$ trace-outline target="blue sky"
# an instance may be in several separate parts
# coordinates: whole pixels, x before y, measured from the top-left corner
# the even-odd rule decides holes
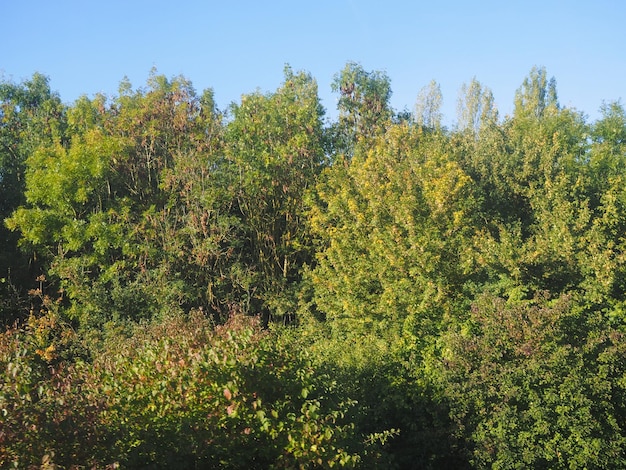
[[[448,125],[456,120],[456,106],[459,88],[474,77],[493,91],[500,114],[510,114],[515,92],[533,66],[545,66],[549,76],[555,76],[561,104],[574,107],[596,120],[602,102],[626,98],[626,3],[622,0],[524,0],[476,1],[442,0],[421,1],[325,0],[304,2],[290,1],[111,0],[98,2],[87,0],[0,0],[0,17],[2,21],[2,45],[0,49],[0,77],[19,82],[37,71],[49,75],[52,87],[69,104],[82,94],[116,94],[120,80],[127,76],[135,88],[143,86],[152,67],[168,76],[181,74],[190,79],[198,91],[213,87],[220,109],[253,90],[272,91],[280,85],[286,62],[296,70],[307,70],[318,82],[322,102],[332,117],[337,100],[330,87],[334,75],[349,61],[359,62],[366,70],[382,70],[390,77],[393,91],[392,104],[396,109],[413,109],[419,91],[433,79],[440,84],[444,99],[443,111]]]

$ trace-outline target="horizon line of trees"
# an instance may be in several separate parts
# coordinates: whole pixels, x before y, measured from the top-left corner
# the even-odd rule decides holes
[[[184,76],[167,78],[152,70],[143,89],[122,80],[117,97],[85,97],[64,105],[41,73],[20,84],[0,82],[0,321],[5,328],[0,347],[4,381],[0,393],[0,466],[53,464],[187,466],[260,467],[502,468],[626,468],[626,113],[620,101],[603,103],[598,121],[559,103],[555,80],[542,68],[533,68],[516,93],[513,114],[500,117],[490,89],[474,79],[460,90],[457,126],[442,126],[440,87],[433,81],[419,92],[414,113],[392,109],[390,77],[351,62],[335,76],[332,88],[338,96],[338,119],[326,120],[313,76],[285,67],[283,83],[273,92],[247,94],[224,110],[217,109],[211,89],[198,93]],[[73,422],[89,430],[84,439],[70,431]],[[216,348],[232,348],[219,357],[204,354]],[[260,317],[258,326],[239,316]]]

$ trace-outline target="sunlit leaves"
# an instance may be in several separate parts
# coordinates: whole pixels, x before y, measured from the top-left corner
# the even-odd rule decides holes
[[[334,381],[327,371],[313,363],[304,351],[294,351],[278,336],[262,331],[257,320],[233,316],[225,326],[215,328],[201,314],[195,313],[185,319],[173,316],[165,321],[136,327],[131,338],[117,333],[92,351],[100,353],[90,362],[60,363],[46,360],[48,342],[40,339],[54,328],[61,331],[61,337],[69,331],[44,318],[22,329],[12,329],[0,335],[0,364],[4,365],[0,383],[0,411],[4,414],[0,426],[0,464],[22,466],[38,465],[44,458],[57,465],[70,466],[77,462],[98,467],[151,465],[156,467],[261,468],[301,468],[313,463],[320,468],[355,467],[375,444],[358,435],[350,418],[355,403],[346,397],[341,397]],[[46,361],[56,365],[48,371]]]
[[[51,91],[48,78],[36,72],[31,78],[19,84],[0,81],[0,220],[0,279],[4,280],[0,285],[0,321],[12,321],[26,313],[15,308],[22,303],[21,297],[26,293],[21,291],[29,281],[30,269],[34,269],[35,265],[29,257],[17,249],[19,234],[10,232],[4,225],[4,219],[25,202],[25,185],[26,159],[41,146],[60,146],[65,143],[66,109],[57,94]]]
[[[359,142],[367,145],[371,138],[383,133],[392,116],[392,110],[389,102],[392,92],[389,78],[384,72],[378,71],[367,72],[359,63],[349,62],[342,71],[335,75],[332,85],[333,91],[340,94],[337,105],[339,112],[339,117],[332,136],[334,152],[346,155],[349,159],[354,151],[355,145]]]
[[[624,321],[626,309],[626,231],[625,116],[620,102],[603,105],[601,120],[589,124],[583,114],[558,104],[555,83],[535,67],[517,92],[514,113],[499,120],[491,92],[474,79],[462,89],[458,127],[443,127],[437,82],[424,89],[414,120],[391,110],[389,77],[350,62],[334,79],[340,115],[325,128],[316,83],[310,75],[285,68],[284,82],[273,92],[246,94],[224,114],[217,109],[211,89],[199,95],[184,77],[165,78],[152,71],[144,88],[136,89],[125,79],[116,98],[84,97],[64,108],[40,75],[20,86],[0,84],[0,165],[1,213],[13,212],[7,223],[29,253],[44,263],[54,300],[35,288],[45,315],[31,323],[37,345],[32,351],[19,343],[29,332],[11,330],[7,391],[0,399],[27,406],[12,416],[15,455],[38,455],[33,465],[82,455],[79,436],[66,425],[73,419],[92,430],[88,442],[99,450],[87,459],[86,466],[164,462],[173,467],[187,457],[197,466],[247,467],[250,462],[284,467],[350,465],[371,454],[355,438],[388,443],[399,467],[456,460],[460,448],[476,466],[572,467],[620,465],[624,442]],[[51,320],[70,317],[84,337],[117,336],[119,326],[160,319],[158,326],[132,328],[134,337],[105,343],[89,364],[78,361],[64,369],[45,370],[60,356],[54,336],[67,334]],[[232,312],[260,315],[265,322],[281,319],[292,325],[289,335],[274,336],[239,318],[220,330],[205,329],[209,321],[225,322]],[[196,310],[211,319],[184,320],[177,314]],[[65,446],[53,436],[58,425],[73,444]],[[1,294],[9,292],[10,276],[0,274]],[[357,415],[348,415],[354,395],[361,401]]]
[[[519,118],[525,117],[539,119],[545,115],[558,111],[559,107],[556,88],[556,81],[554,77],[548,79],[545,67],[533,67],[529,74],[523,82],[521,87],[517,90],[515,98],[515,116]]]
[[[365,154],[356,154],[348,167],[337,165],[328,171],[318,188],[319,201],[312,211],[312,225],[327,245],[318,254],[318,264],[313,274],[319,308],[341,323],[345,319],[354,322],[345,328],[357,328],[357,324],[388,333],[400,327],[408,317],[417,316],[417,324],[437,317],[437,311],[446,301],[452,285],[459,286],[467,274],[467,247],[462,244],[463,237],[471,235],[473,200],[471,181],[444,150],[444,136],[426,136],[418,129],[400,125],[392,128]]]
[[[230,189],[237,212],[245,229],[244,254],[249,260],[249,266],[259,277],[253,282],[260,291],[254,296],[266,302],[284,289],[285,283],[295,280],[303,263],[311,257],[306,221],[303,215],[304,193],[314,182],[324,161],[322,146],[321,117],[323,112],[317,94],[317,83],[306,73],[294,73],[286,67],[284,84],[274,93],[265,95],[259,93],[243,96],[240,104],[234,104],[231,110],[233,117],[226,130],[227,163],[235,178]]]
[[[496,123],[498,118],[498,113],[495,107],[493,94],[489,88],[485,87],[474,78],[469,84],[463,84],[459,93],[458,108],[458,126],[461,131],[468,131],[474,135],[478,133],[482,126]]]

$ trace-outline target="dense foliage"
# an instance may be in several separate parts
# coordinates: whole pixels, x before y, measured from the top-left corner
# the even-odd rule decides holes
[[[474,79],[460,90],[458,122],[452,129],[442,125],[440,88],[434,80],[419,92],[414,114],[392,110],[390,78],[351,62],[334,78],[333,89],[338,95],[338,119],[326,120],[312,76],[285,68],[284,81],[275,92],[247,94],[224,110],[217,109],[211,89],[198,94],[185,77],[165,78],[153,70],[144,89],[122,80],[117,97],[82,97],[70,105],[63,104],[40,73],[22,83],[0,82],[0,291],[0,468],[53,468],[626,468],[626,112],[620,101],[602,104],[602,118],[592,123],[580,111],[559,105],[556,84],[541,67],[532,69],[517,91],[512,115],[500,117],[489,89]]]

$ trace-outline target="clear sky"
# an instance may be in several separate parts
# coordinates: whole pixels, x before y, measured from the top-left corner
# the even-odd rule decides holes
[[[549,76],[555,76],[561,104],[574,107],[596,120],[602,102],[626,98],[626,0],[508,0],[490,1],[432,0],[428,1],[370,0],[251,1],[151,0],[0,0],[2,39],[0,47],[0,78],[20,82],[38,71],[50,77],[52,88],[69,104],[81,95],[91,96],[99,92],[115,96],[120,82],[127,75],[134,87],[143,87],[152,67],[169,77],[181,74],[190,79],[198,92],[213,87],[220,109],[253,90],[272,91],[281,84],[286,62],[295,70],[306,70],[318,81],[321,100],[331,116],[335,114],[336,98],[330,87],[334,75],[349,61],[359,62],[366,70],[382,70],[391,78],[394,108],[413,110],[418,92],[433,79],[440,84],[444,99],[445,123],[454,123],[459,88],[474,77],[492,90],[501,116],[512,112],[514,93],[533,66],[545,66]]]

